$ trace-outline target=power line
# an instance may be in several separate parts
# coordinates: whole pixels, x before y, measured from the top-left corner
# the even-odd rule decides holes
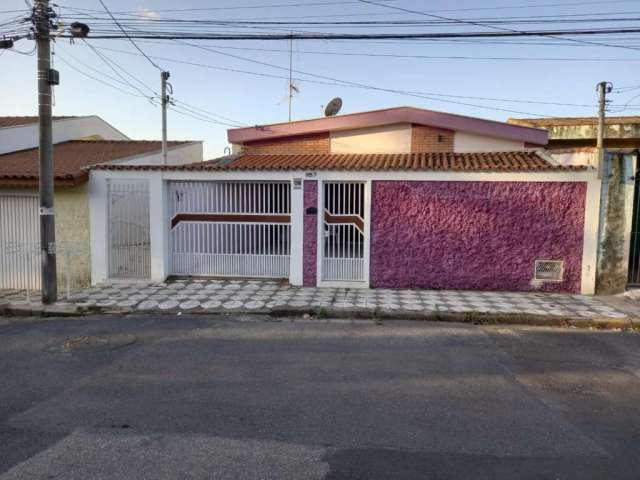
[[[589,104],[574,104],[558,102],[550,102],[516,99],[485,97],[479,97],[454,95],[432,92],[423,92],[415,91],[410,93],[465,99],[470,99],[511,103],[537,104],[591,108],[595,105]],[[154,57],[165,61],[179,63],[194,66],[237,73],[241,73],[271,78],[284,79],[288,80],[288,76],[263,73],[223,67],[163,57]],[[345,86],[349,86],[349,82],[344,81],[297,70],[293,72],[325,79],[331,79],[331,82],[320,81],[303,78],[294,78],[295,81],[299,81],[326,85]],[[246,57],[235,56],[242,60],[250,61],[274,68],[288,71],[288,68],[279,66],[264,62],[260,62]],[[119,53],[137,55],[134,53],[105,47],[101,47],[102,49]],[[203,46],[198,46],[213,53],[219,53]],[[187,44],[189,47],[194,45]]]
[[[640,20],[630,15],[638,15],[639,11],[614,13],[617,15],[624,15],[624,17],[601,16],[606,14],[585,14],[505,17],[484,17],[475,19],[467,19],[463,21],[439,19],[425,20],[412,20],[408,19],[398,20],[366,20],[312,21],[285,21],[277,19],[267,21],[253,20],[189,19],[161,18],[152,18],[145,17],[129,19],[119,19],[120,26],[135,25],[150,25],[166,27],[178,26],[182,28],[199,28],[206,26],[282,26],[288,28],[295,26],[302,26],[308,28],[322,26],[371,28],[390,27],[404,27],[437,26],[456,24],[463,22],[486,26],[497,24],[559,24],[615,22],[634,22]],[[113,22],[109,19],[87,15],[85,16],[94,20],[93,26],[109,26]],[[72,16],[61,15],[60,18],[71,20]],[[78,14],[74,14],[73,19],[78,18]]]
[[[135,97],[148,99],[147,95],[142,95],[125,90],[102,79],[94,76],[76,67],[69,62],[62,56],[58,53],[55,55],[66,65],[73,70],[80,74],[109,87],[119,91],[124,94]]]
[[[448,103],[469,106],[482,109],[537,116],[548,116],[541,114],[521,111],[510,109],[480,105],[444,98],[437,98],[437,95],[446,96],[445,94],[435,94],[428,92],[420,92],[392,89],[374,86],[311,73],[294,70],[296,73],[330,81],[322,81],[304,78],[295,78],[296,81],[329,85],[343,86],[397,94],[430,100],[444,103]],[[260,72],[252,72],[244,70],[220,67],[193,62],[172,59],[165,57],[160,58],[165,61],[174,61],[195,66],[239,73],[247,73],[251,75],[282,79],[288,79],[289,76],[268,74]],[[288,68],[244,58],[238,57],[245,60],[288,71]],[[450,98],[458,98],[458,96],[448,96]],[[499,101],[507,101],[502,99]]]
[[[239,10],[273,8],[296,8],[301,7],[303,8],[319,6],[330,6],[352,4],[357,4],[358,0],[343,0],[339,1],[310,2],[302,3],[298,2],[292,3],[284,3],[255,5],[238,5],[230,7],[211,7],[193,8],[171,9],[157,9],[153,12],[187,12],[210,11]],[[127,11],[114,12],[120,14],[127,14]],[[80,9],[78,10],[95,11],[91,9]],[[386,0],[389,1],[396,1],[394,0]]]
[[[244,34],[181,32],[143,32],[134,35],[104,34],[92,35],[90,39],[148,39],[187,40],[259,40],[263,41],[286,40],[354,40],[377,39],[442,39],[465,38],[472,39],[518,37],[547,37],[551,38],[562,35],[583,36],[614,34],[640,33],[640,27],[632,27],[628,28],[600,28],[564,30],[537,30],[506,32],[453,32],[431,33],[331,33],[298,33]],[[636,50],[640,49],[627,46],[589,42],[593,45],[624,48]],[[69,34],[61,34],[60,38],[74,38]],[[576,41],[567,37],[566,41]]]
[[[315,55],[342,56],[380,57],[384,58],[417,59],[479,60],[514,61],[559,61],[566,62],[570,61],[581,62],[639,62],[640,58],[606,58],[556,57],[488,57],[445,55],[447,56],[427,55],[393,54],[362,52],[316,51],[318,50],[296,50],[296,53]],[[271,52],[288,53],[290,50],[252,47],[245,47],[223,46],[217,45],[216,49],[264,52]],[[167,43],[157,42],[159,44],[165,45]]]
[[[279,4],[247,5],[247,6],[238,5],[231,7],[215,7],[195,8],[173,9],[154,9],[152,13],[173,12],[189,12],[210,11],[233,10],[260,9],[290,7],[288,8],[358,4],[358,1],[333,1],[331,2],[318,2]],[[563,7],[595,5],[603,5],[602,1],[590,1],[545,3],[539,4],[531,4],[509,5],[489,7],[476,7],[432,10],[428,13],[443,13],[498,10],[506,10],[540,8]],[[331,15],[336,17],[343,16],[381,16],[387,14],[373,13],[358,13],[353,15],[337,14]],[[638,0],[608,0],[606,5],[625,3],[634,3]],[[144,16],[138,11],[120,11],[115,13],[122,15],[137,16]],[[93,12],[99,12],[99,10],[75,7],[77,10]],[[320,17],[327,17],[330,15],[319,15],[317,16],[310,16],[305,18]],[[65,8],[72,8],[62,5],[56,5]],[[293,18],[302,18],[300,17],[290,17]]]
[[[125,30],[116,19],[109,10],[105,4],[103,0],[99,0],[99,1],[105,10],[109,15],[113,21],[120,29],[138,51],[156,68],[161,71],[165,71],[161,67],[148,57],[145,53],[127,33]]]
[[[69,55],[78,63],[104,77],[116,82],[130,87],[136,90],[139,94],[132,94],[135,96],[148,99],[155,106],[155,97],[151,97],[140,90],[133,85],[112,68],[109,62],[123,71],[127,71],[125,69],[104,54],[99,54],[94,46],[88,45],[103,61],[108,66],[114,71],[119,78],[114,77],[94,68],[86,63],[80,60],[68,51],[64,53]],[[210,117],[211,122],[235,127],[245,125],[245,124],[187,103],[180,100],[174,99],[174,102],[180,104],[182,109],[189,110],[196,110],[199,115]],[[136,80],[143,85],[157,97],[159,95],[153,89],[145,84],[140,80],[132,76]],[[120,88],[110,84],[102,80],[102,82],[124,93],[131,94],[131,92],[124,91]],[[71,66],[74,70],[79,71],[78,69],[70,65],[69,62],[61,58],[65,64]],[[95,80],[100,81],[100,79],[86,75]],[[216,117],[225,121],[215,120],[211,120]],[[139,54],[131,53],[135,55]]]
[[[377,87],[372,87],[362,83],[347,81],[324,75],[315,74],[285,67],[262,61],[257,60],[242,56],[219,51],[212,48],[181,41],[179,43],[221,55],[273,68],[280,70],[296,72],[295,73],[346,84],[360,87],[377,89]],[[412,94],[449,97],[449,98],[470,99],[490,101],[501,101],[511,103],[521,103],[540,104],[555,105],[572,106],[587,107],[591,108],[594,105],[581,105],[551,102],[546,102],[526,101],[518,99],[503,99],[442,94],[430,92],[414,92],[401,90],[400,92],[408,94]]]
[[[146,95],[142,95],[125,90],[102,79],[94,76],[74,66],[63,57],[58,55],[60,60],[71,69],[84,76],[127,95],[140,98],[150,99]],[[182,107],[184,111],[178,109],[175,107],[169,107],[172,111],[198,120],[230,127],[235,127],[242,126],[242,124],[221,122],[212,118],[208,118],[202,114],[194,115],[198,112],[191,113],[186,108]]]
[[[216,117],[231,123],[237,126],[245,126],[248,124],[243,123],[210,111],[201,108],[196,106],[192,105],[180,100],[174,99],[174,103],[176,103],[185,107],[189,107],[189,108],[198,112],[201,112],[209,116]]]
[[[178,113],[182,113],[191,117],[212,123],[235,128],[244,126],[248,126],[245,124],[234,122],[226,122],[215,119],[210,112],[202,113],[202,109],[198,107],[194,108],[190,107],[184,102],[175,101],[172,105],[168,106],[168,108]]]
[[[141,95],[149,97],[152,102],[156,95],[157,97],[157,92],[156,92],[138,79],[130,74],[124,69],[110,59],[105,55],[101,53],[93,46],[87,42],[84,42],[100,59],[104,64],[120,78],[123,83],[129,86],[141,94]],[[138,87],[134,85],[121,74],[118,70],[119,69],[124,72],[129,76],[133,78],[144,87],[151,91],[153,95],[150,97],[143,91]]]
[[[445,20],[453,21],[462,24],[478,26],[495,30],[506,34],[519,35],[527,33],[523,31],[489,25],[483,23],[447,17],[409,9],[377,2],[370,0],[358,0],[362,3],[371,5],[375,5],[386,8],[403,11],[407,13],[411,13]],[[598,46],[604,46],[616,48],[623,48],[627,49],[640,50],[639,48],[603,43],[593,42],[582,40],[561,37],[560,40],[567,40],[573,42],[586,43]],[[552,38],[557,38],[557,35],[563,35],[560,33],[546,33],[542,36],[546,36]]]

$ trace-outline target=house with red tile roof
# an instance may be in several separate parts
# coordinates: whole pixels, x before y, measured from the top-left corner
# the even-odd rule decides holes
[[[232,155],[192,165],[145,165],[103,164],[90,168],[90,185],[98,193],[91,202],[92,236],[92,282],[121,278],[111,259],[116,248],[110,227],[108,186],[118,183],[123,192],[131,182],[145,182],[149,186],[150,222],[149,278],[160,281],[169,276],[198,276],[287,279],[293,285],[363,288],[413,288],[594,293],[597,242],[599,185],[596,170],[586,165],[560,165],[544,150],[549,137],[544,129],[415,108],[401,107],[382,110],[227,130]]]
[[[55,193],[56,235],[59,257],[58,277],[61,285],[65,285],[68,277],[71,287],[88,285],[90,281],[89,178],[88,167],[99,164],[162,164],[161,141],[133,140],[97,116],[80,117],[53,117],[53,154]],[[39,174],[37,117],[0,117],[0,288],[20,289],[25,288],[38,289],[40,284],[39,235],[39,209],[38,190]],[[168,142],[168,164],[193,163],[202,161],[202,142],[192,141]]]

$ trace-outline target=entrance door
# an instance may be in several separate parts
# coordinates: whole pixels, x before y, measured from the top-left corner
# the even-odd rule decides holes
[[[288,278],[290,266],[291,208],[290,182],[262,181],[247,182],[227,181],[174,181],[169,185],[170,211],[171,273],[175,275],[268,278]]]
[[[147,180],[108,180],[108,198],[109,278],[136,278],[145,279],[150,278],[150,227],[149,204],[149,189]]]
[[[367,263],[368,251],[368,241],[366,233],[366,216],[368,212],[366,197],[366,182],[336,182],[323,182],[323,238],[321,268],[321,278],[323,282],[341,282],[366,283],[368,279]]]

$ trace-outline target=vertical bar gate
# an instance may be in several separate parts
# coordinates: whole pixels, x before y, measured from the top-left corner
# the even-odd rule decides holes
[[[365,182],[323,182],[323,220],[324,240],[321,267],[323,281],[344,281],[361,282],[365,281]]]
[[[171,229],[170,234],[171,274],[179,275],[262,278],[289,278],[290,265],[291,209],[290,182],[247,182],[225,181],[208,182],[188,181],[173,181],[169,186]]]
[[[0,195],[0,289],[22,289],[35,290],[40,289],[41,281],[41,270],[39,248],[40,237],[39,218],[39,201],[37,195],[15,193]]]
[[[108,180],[108,225],[109,247],[108,254],[109,278],[136,278],[145,279],[150,278],[150,233],[149,188],[147,180]]]

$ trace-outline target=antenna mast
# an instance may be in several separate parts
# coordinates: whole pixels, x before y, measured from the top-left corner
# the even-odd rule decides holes
[[[292,81],[292,72],[293,50],[293,31],[291,34],[289,45],[289,82],[288,109],[288,121],[291,122],[292,116],[292,105],[293,93],[294,89]]]

